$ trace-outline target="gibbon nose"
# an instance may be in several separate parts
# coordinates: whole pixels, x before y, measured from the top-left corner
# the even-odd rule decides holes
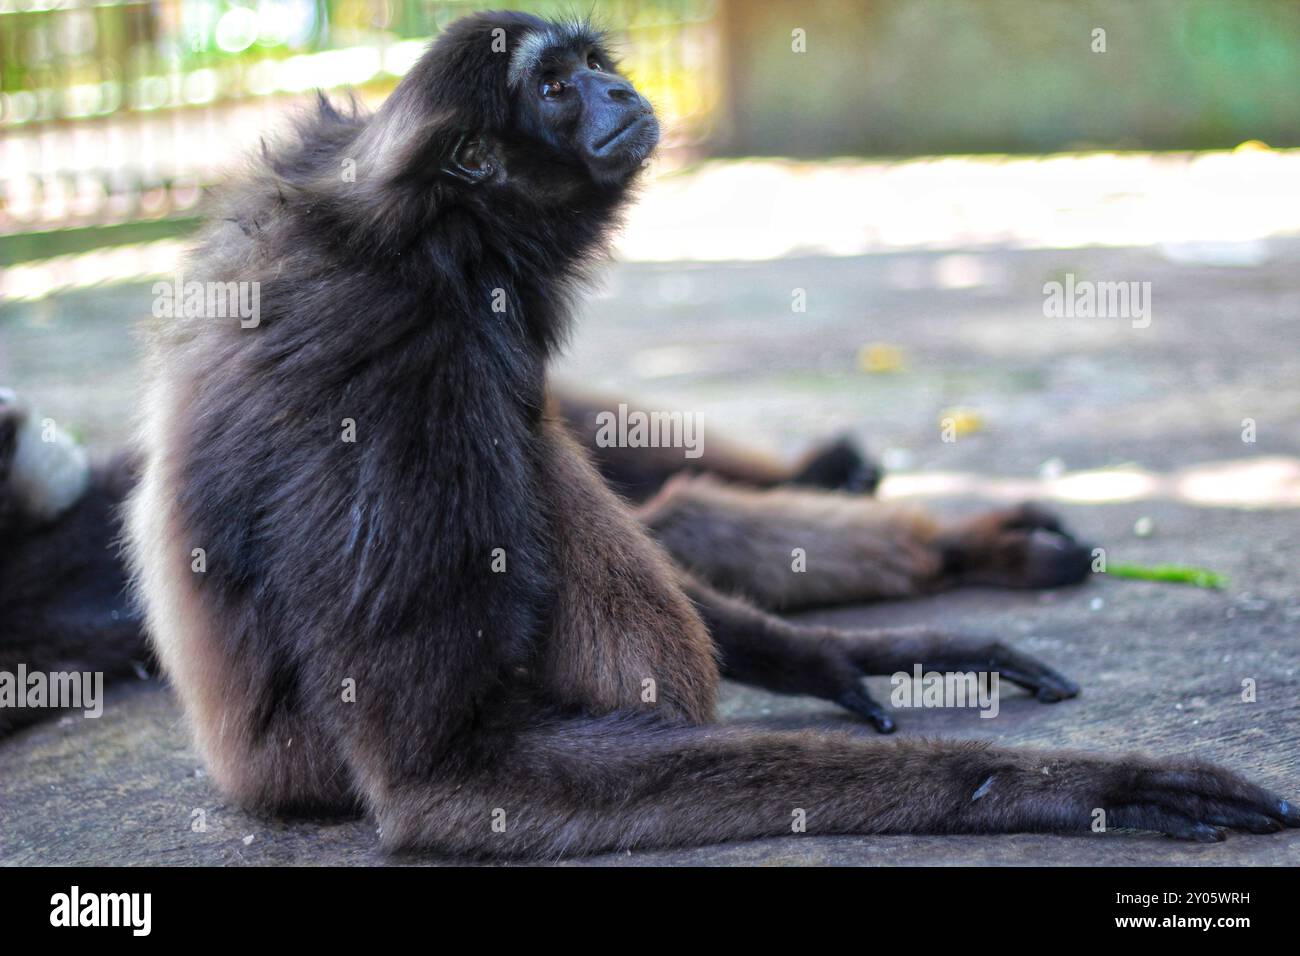
[[[612,99],[618,102],[635,101],[640,97],[630,83],[620,81],[612,84],[607,88],[607,95]]]

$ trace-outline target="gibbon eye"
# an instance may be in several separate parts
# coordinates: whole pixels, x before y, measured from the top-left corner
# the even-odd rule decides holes
[[[589,69],[599,72],[603,72],[604,68],[600,60],[594,56],[589,56],[587,63]]]
[[[562,94],[568,86],[563,81],[553,78],[549,78],[542,81],[540,89],[542,95],[549,98],[553,98]]]

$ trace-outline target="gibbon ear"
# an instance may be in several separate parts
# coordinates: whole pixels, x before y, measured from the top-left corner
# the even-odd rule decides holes
[[[498,156],[486,136],[481,133],[465,132],[457,138],[448,158],[442,167],[442,172],[471,185],[483,183],[493,178],[501,166]]]

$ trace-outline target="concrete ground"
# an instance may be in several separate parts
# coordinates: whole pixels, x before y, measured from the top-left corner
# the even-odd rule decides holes
[[[1192,564],[1228,575],[1223,590],[1102,578],[1078,588],[1040,594],[969,590],[920,601],[841,609],[814,615],[843,624],[915,623],[989,631],[1059,666],[1085,687],[1079,699],[1048,707],[1006,688],[996,720],[957,710],[901,710],[900,733],[991,738],[1009,744],[1194,755],[1221,762],[1280,792],[1300,797],[1300,596],[1296,557],[1300,534],[1300,357],[1295,326],[1300,310],[1300,241],[1272,240],[1248,265],[1210,265],[1146,248],[1023,250],[989,247],[698,265],[640,263],[615,267],[591,300],[561,373],[641,399],[640,408],[682,408],[703,414],[706,436],[724,431],[791,456],[828,433],[851,432],[898,471],[882,493],[926,497],[944,512],[965,512],[1026,493],[1051,496],[1072,526],[1106,547],[1110,561]],[[143,682],[112,691],[102,719],[67,718],[31,729],[0,745],[0,864],[406,864],[443,862],[427,857],[383,858],[370,823],[352,820],[274,820],[250,816],[222,801],[206,779],[166,688]],[[1236,835],[1217,845],[1187,845],[1149,835],[820,838],[797,836],[719,847],[612,855],[572,864],[974,864],[1113,865],[1300,864],[1300,831],[1265,837]],[[127,321],[149,310],[149,286],[130,285],[11,306],[0,318],[0,375],[102,451],[125,437],[139,368]],[[1151,281],[1152,322],[1139,329],[1127,318],[1044,317],[1042,285],[1069,273],[1081,279]],[[782,727],[828,725],[870,733],[830,704],[726,686],[720,717]],[[971,426],[953,443],[942,441],[941,419],[956,416]],[[807,291],[807,312],[790,311],[794,289]],[[1242,441],[1242,419],[1254,419],[1255,442]],[[865,371],[863,346],[876,367],[898,365],[894,371]],[[1241,700],[1248,678],[1258,690],[1254,703]]]

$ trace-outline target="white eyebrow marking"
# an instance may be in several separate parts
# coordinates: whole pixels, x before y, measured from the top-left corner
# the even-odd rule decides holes
[[[519,42],[512,54],[508,74],[508,83],[511,89],[518,87],[532,70],[546,49],[560,39],[553,30],[527,33]]]

